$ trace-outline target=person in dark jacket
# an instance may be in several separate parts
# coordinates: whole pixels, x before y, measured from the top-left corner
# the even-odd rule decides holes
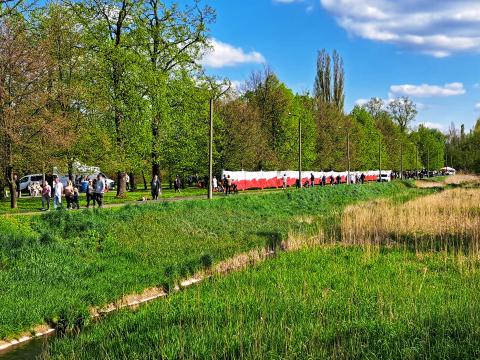
[[[161,184],[157,174],[155,175],[151,183],[151,188],[152,200],[158,200],[159,192],[160,194]]]
[[[310,178],[311,184],[309,184],[313,187],[315,183],[315,178],[312,172]]]
[[[93,205],[94,208],[95,206],[95,189],[92,179],[88,180],[88,185],[86,191],[87,208],[89,208],[90,204],[91,201]]]
[[[339,175],[337,175],[336,180],[336,184],[339,185],[341,184],[341,176]]]
[[[322,186],[325,186],[326,184],[326,177],[324,174],[322,177]]]

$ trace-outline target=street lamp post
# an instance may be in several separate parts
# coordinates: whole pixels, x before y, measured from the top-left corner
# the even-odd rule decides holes
[[[378,151],[379,167],[379,182],[381,182],[382,181],[381,176],[381,136],[379,136],[379,144]]]
[[[400,167],[401,178],[402,180],[404,179],[403,172],[403,142],[401,142],[400,151],[401,162]]]
[[[298,117],[298,156],[299,176],[299,185],[300,189],[303,185],[302,182],[302,135],[301,120],[300,116],[296,116]]]
[[[429,179],[430,175],[430,154],[428,146],[427,148],[427,176]]]
[[[351,184],[350,171],[351,171],[350,160],[350,139],[349,134],[350,136],[348,129],[347,132],[347,153],[348,169],[347,176],[348,176],[347,180],[347,184]]]
[[[212,183],[213,175],[213,96],[210,100],[210,106],[209,127],[209,170],[208,199],[212,199],[213,197],[213,187]]]
[[[415,146],[416,152],[416,177],[418,180],[419,175],[418,170],[418,146]]]

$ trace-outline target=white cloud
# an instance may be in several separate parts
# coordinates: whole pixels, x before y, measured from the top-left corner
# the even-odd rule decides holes
[[[245,52],[242,48],[233,46],[215,39],[211,39],[210,43],[212,50],[205,54],[201,62],[204,66],[212,68],[217,68],[230,67],[248,63],[261,64],[267,62],[266,61],[263,55],[257,51]]]
[[[440,123],[434,122],[430,122],[426,121],[421,124],[427,128],[432,129],[436,129],[442,131],[440,132],[445,132],[447,129],[448,128],[444,125]]]
[[[406,84],[402,85],[391,85],[390,90],[391,94],[395,96],[427,97],[444,97],[462,95],[466,93],[466,91],[463,84],[458,82],[446,84],[444,86],[432,85],[427,84],[415,85]]]
[[[435,57],[444,57],[463,52],[480,52],[480,1],[476,0],[365,0],[320,0],[323,7],[336,17],[338,24],[344,28],[352,35],[375,41],[391,43],[416,50]]]
[[[355,101],[355,105],[362,106],[368,103],[369,101],[369,99],[359,99]]]
[[[475,106],[475,110],[480,111],[480,102],[478,103],[476,103]]]

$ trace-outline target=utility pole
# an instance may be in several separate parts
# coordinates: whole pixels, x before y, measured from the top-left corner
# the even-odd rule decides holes
[[[347,129],[347,151],[348,169],[348,175],[347,184],[351,184],[350,171],[351,171],[350,162],[350,143],[349,132]]]
[[[299,185],[300,189],[303,185],[302,182],[302,135],[301,122],[301,118],[302,117],[298,116],[298,157],[299,165],[298,163],[299,169]]]
[[[416,176],[417,180],[419,178],[418,167],[418,146],[415,146],[416,152]]]
[[[430,156],[429,149],[427,146],[427,177],[430,177]]]
[[[401,177],[402,181],[404,179],[403,174],[403,142],[401,142],[400,152],[401,160],[400,169]]]
[[[381,175],[381,136],[379,136],[379,150],[378,154],[379,164],[379,182],[383,181],[382,180]]]
[[[208,199],[212,199],[213,197],[213,188],[212,184],[213,174],[213,100],[214,102],[213,98],[214,97],[210,98],[210,107],[209,128],[209,176],[208,183],[209,181],[208,188]]]

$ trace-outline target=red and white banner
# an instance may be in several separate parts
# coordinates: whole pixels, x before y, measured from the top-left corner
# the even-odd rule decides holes
[[[245,171],[224,171],[222,173],[222,179],[227,176],[230,176],[232,183],[237,185],[238,190],[273,188],[279,188],[283,186],[283,177],[286,176],[288,186],[295,186],[298,178],[298,171],[259,171],[255,172]],[[326,172],[302,171],[302,184],[309,183],[313,173],[315,186],[321,184],[324,175],[326,179],[326,184],[331,184],[331,178],[335,183],[338,175],[340,175],[342,184],[347,182],[348,172],[336,172],[332,171]],[[355,183],[362,173],[365,175],[365,181],[378,181],[379,170],[373,170],[371,171],[350,171],[351,183]],[[387,175],[389,180],[392,171],[382,170],[382,175]]]

